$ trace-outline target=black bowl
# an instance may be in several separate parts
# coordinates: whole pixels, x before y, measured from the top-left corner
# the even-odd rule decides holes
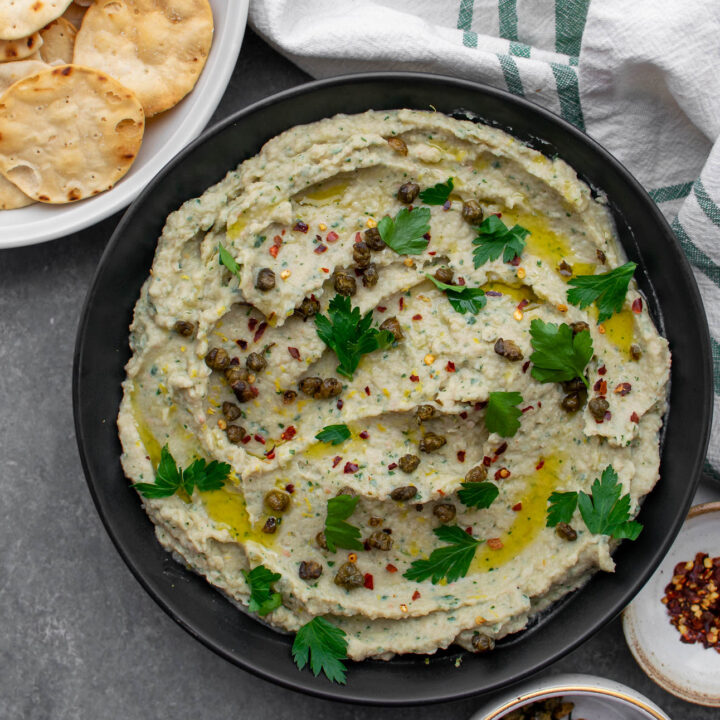
[[[702,303],[686,257],[662,215],[636,180],[600,146],[562,119],[530,102],[489,87],[445,77],[405,73],[374,73],[314,82],[258,102],[212,128],[172,160],[128,209],[104,252],[86,301],[78,332],[74,369],[74,409],[78,444],[89,488],[108,533],[136,578],[171,617],[205,645],[238,666],[290,688],[333,699],[380,704],[409,704],[451,700],[496,689],[525,677],[572,650],[622,610],[643,585],[667,551],[686,514],[699,479],[709,435],[712,391],[709,337]],[[265,141],[292,126],[337,114],[402,107],[428,109],[477,118],[508,131],[549,156],[557,155],[567,161],[590,186],[607,193],[620,239],[629,257],[641,266],[636,275],[658,326],[669,340],[673,358],[670,409],[665,419],[660,482],[644,504],[640,517],[646,528],[636,542],[624,542],[616,554],[617,572],[596,574],[584,588],[566,598],[529,629],[500,643],[492,654],[474,655],[449,650],[430,657],[404,656],[385,662],[350,663],[347,686],[339,686],[295,668],[290,651],[292,638],[277,633],[238,610],[204,580],[173,561],[155,539],[152,525],[121,470],[116,423],[125,363],[129,357],[128,330],[133,307],[151,265],[156,244],[166,216],[187,199],[197,196],[241,161],[256,154]]]

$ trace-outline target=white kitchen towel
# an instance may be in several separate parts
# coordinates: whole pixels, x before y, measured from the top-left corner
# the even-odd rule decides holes
[[[706,470],[720,480],[720,0],[451,0],[251,0],[250,21],[254,29],[283,54],[316,78],[351,72],[398,69],[434,72],[481,81],[535,101],[565,118],[605,146],[637,177],[669,219],[693,267],[710,323],[715,385],[715,416]]]

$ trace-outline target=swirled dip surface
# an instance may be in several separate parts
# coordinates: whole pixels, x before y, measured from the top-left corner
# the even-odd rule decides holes
[[[581,583],[597,568],[612,571],[614,541],[576,522],[577,539],[569,542],[545,524],[548,497],[552,491],[585,490],[610,463],[631,500],[631,514],[658,479],[658,442],[670,359],[666,341],[656,331],[632,281],[622,311],[600,326],[593,305],[583,311],[567,303],[568,275],[603,273],[624,263],[608,212],[564,161],[548,159],[502,131],[435,113],[401,110],[332,118],[283,132],[214,186],[167,217],[152,268],[136,306],[119,425],[125,472],[134,482],[152,482],[163,444],[184,468],[197,457],[230,463],[231,479],[222,490],[143,501],[161,543],[239,604],[248,604],[248,587],[241,571],[262,564],[282,576],[275,584],[283,604],[264,618],[278,628],[293,631],[319,614],[346,630],[351,658],[437,650],[454,642],[470,648],[477,632],[494,639],[522,629],[534,614]],[[326,315],[337,270],[357,278],[352,305],[373,313],[375,327],[392,316],[400,323],[403,340],[364,356],[351,380],[336,373],[337,359],[318,336],[313,320],[294,312],[306,298],[315,298]],[[576,413],[560,406],[566,393],[559,383],[538,383],[529,370],[531,320],[554,323],[588,322],[595,353],[587,367],[590,400],[603,394],[609,409],[599,423],[586,402]],[[372,252],[379,282],[366,288],[354,268],[353,247],[367,229],[406,206],[397,198],[398,186],[411,181],[425,188],[454,178],[450,204],[432,206],[427,251],[408,258],[388,248]],[[333,582],[349,551],[322,549],[315,538],[324,527],[328,500],[347,487],[361,497],[350,521],[364,537],[389,528],[392,548],[358,550],[356,564],[365,582],[350,590]],[[442,524],[434,509],[439,502],[455,506],[453,522],[483,541],[466,575],[453,582],[411,581],[402,576],[411,564],[442,545],[432,530]],[[519,265],[495,260],[474,268],[472,251],[476,230],[461,216],[465,200],[530,231]],[[516,391],[522,394],[521,428],[510,438],[488,433],[484,420],[489,392]],[[441,267],[452,268],[454,281],[485,289],[487,303],[477,314],[460,314],[425,276]],[[249,400],[239,403],[223,372],[209,368],[205,356],[220,348],[242,369],[250,352],[261,354],[267,366],[248,375]],[[487,509],[467,508],[456,496],[466,474],[479,465],[499,488],[499,498]],[[337,378],[343,385],[339,396],[312,398],[298,388],[306,377]],[[352,437],[336,446],[316,441],[315,434],[332,424],[348,424]],[[514,362],[494,350],[499,337],[516,344],[524,359]],[[286,492],[290,503],[281,513],[270,508],[263,498],[273,489]],[[421,452],[419,442],[429,431],[447,439],[435,452]],[[274,271],[275,287],[262,291],[255,286],[262,268]],[[323,573],[313,580],[299,577],[300,563],[318,563]],[[218,261],[219,242],[239,265],[236,275]],[[420,457],[418,468],[407,474],[397,465],[406,453]],[[390,493],[408,485],[417,489],[411,500],[393,500]],[[230,422],[221,409],[226,401],[238,405],[243,415]],[[419,423],[416,408],[431,404],[435,416]],[[241,425],[242,435],[229,442],[227,425]],[[189,337],[175,330],[179,320],[193,325]],[[270,516],[277,518],[275,533],[262,532]],[[632,388],[626,392],[613,392],[623,382]]]

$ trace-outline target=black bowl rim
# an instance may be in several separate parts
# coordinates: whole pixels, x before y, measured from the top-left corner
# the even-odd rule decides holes
[[[516,683],[541,670],[578,647],[620,613],[651,576],[673,542],[683,523],[700,478],[710,436],[713,405],[710,338],[704,306],[689,263],[674,233],[656,204],[637,180],[617,159],[598,142],[556,114],[531,101],[486,84],[428,72],[383,71],[352,73],[308,82],[268,96],[219,121],[182,149],[163,167],[126,210],[102,254],[85,299],[79,320],[74,354],[72,395],[75,430],[81,462],[91,496],[106,530],[121,557],[139,583],[170,618],[209,649],[243,670],[292,690],[329,700],[380,706],[398,706],[452,701],[493,692]],[[610,167],[622,176],[645,201],[646,209],[665,230],[681,259],[680,265],[672,270],[682,275],[693,294],[687,298],[687,305],[695,310],[703,336],[700,351],[705,360],[703,374],[695,380],[710,390],[698,412],[703,418],[704,433],[698,440],[694,461],[686,474],[690,479],[681,509],[661,544],[657,546],[645,568],[614,609],[588,626],[585,631],[558,649],[516,675],[512,681],[493,685],[481,690],[470,688],[462,692],[426,695],[419,699],[404,694],[389,698],[369,697],[352,693],[350,664],[348,684],[343,686],[327,683],[327,689],[310,686],[304,681],[312,677],[306,672],[297,671],[297,680],[284,678],[254,666],[251,661],[234,655],[201,631],[167,598],[156,592],[126,551],[122,538],[114,532],[104,512],[88,462],[88,446],[78,412],[81,386],[80,368],[89,316],[96,295],[100,288],[100,270],[122,239],[125,227],[131,223],[135,209],[189,154],[212,137],[257,111],[279,102],[322,88],[373,81],[404,80],[438,85],[445,84],[479,92],[543,116],[586,145]],[[424,656],[418,655],[418,664]]]

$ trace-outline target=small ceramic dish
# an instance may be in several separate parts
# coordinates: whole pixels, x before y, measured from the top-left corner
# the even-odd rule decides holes
[[[636,691],[619,683],[592,675],[572,674],[562,674],[539,681],[535,680],[516,687],[507,693],[495,697],[492,702],[484,706],[473,715],[470,720],[500,720],[512,712],[532,703],[560,696],[566,701],[574,704],[573,717],[601,718],[605,720],[670,720],[669,716],[662,711],[659,707]]]
[[[623,627],[626,640],[631,651],[643,671],[655,682],[669,692],[689,702],[712,707],[720,707],[720,654],[711,648],[706,650],[701,643],[687,644],[681,642],[679,632],[670,622],[670,616],[661,600],[672,577],[675,565],[680,562],[693,560],[697,552],[705,552],[711,557],[720,556],[720,502],[709,502],[692,507],[679,534],[667,555],[645,586],[623,613]]]

